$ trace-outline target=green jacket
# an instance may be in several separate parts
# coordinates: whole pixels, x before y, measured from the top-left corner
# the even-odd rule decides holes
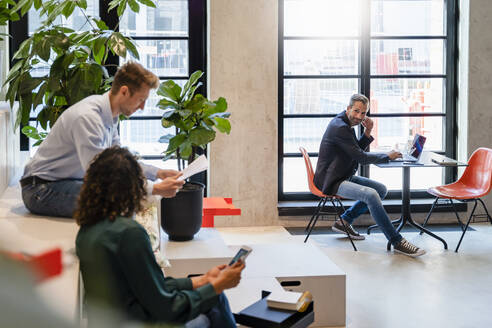
[[[141,225],[132,219],[119,217],[112,222],[107,219],[92,225],[80,227],[76,240],[76,252],[80,260],[80,264],[88,306],[89,322],[91,317],[91,311],[96,313],[103,307],[107,305],[127,315],[129,319],[148,322],[184,323],[209,310],[217,303],[218,297],[212,285],[208,284],[193,290],[191,279],[187,278],[176,279],[169,277],[164,277],[162,270],[156,262],[147,233]]]

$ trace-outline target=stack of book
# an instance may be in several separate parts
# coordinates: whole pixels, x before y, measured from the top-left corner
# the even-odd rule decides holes
[[[270,293],[267,297],[267,303],[268,307],[279,309],[289,310],[293,311],[304,312],[312,300],[312,294],[308,291],[301,293],[302,292],[284,291],[277,291]]]

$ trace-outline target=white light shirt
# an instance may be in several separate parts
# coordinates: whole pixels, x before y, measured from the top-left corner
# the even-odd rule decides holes
[[[90,96],[69,107],[58,119],[52,128],[47,137],[42,143],[33,157],[25,167],[23,178],[30,176],[37,176],[43,179],[53,181],[67,179],[83,179],[84,175],[94,156],[105,149],[114,145],[120,145],[119,137],[117,128],[118,124],[118,117],[113,118],[109,98],[109,92],[102,95],[96,95]],[[155,180],[159,168],[139,162],[147,179]],[[151,187],[153,183],[148,183],[147,188]]]

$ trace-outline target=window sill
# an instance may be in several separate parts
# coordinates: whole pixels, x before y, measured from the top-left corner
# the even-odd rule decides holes
[[[277,205],[279,216],[303,216],[312,214],[318,203],[318,201],[280,201]],[[417,199],[411,200],[411,204],[410,209],[412,213],[425,213],[429,211],[434,200],[433,198],[429,198],[425,199]],[[383,205],[387,213],[401,213],[401,200],[395,199],[383,200]],[[455,207],[458,212],[467,212],[467,203],[455,202]],[[454,212],[451,206],[443,207],[445,206],[440,206],[433,210],[436,212]],[[343,201],[343,205],[347,207],[351,206],[355,201]],[[331,209],[332,205],[327,207]]]

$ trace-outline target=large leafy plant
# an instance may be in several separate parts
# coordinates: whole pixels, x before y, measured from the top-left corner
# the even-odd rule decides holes
[[[198,87],[202,84],[199,80],[203,74],[201,71],[196,71],[191,75],[189,79],[182,88],[171,79],[161,84],[157,92],[162,98],[158,103],[158,107],[164,110],[161,121],[163,128],[176,127],[176,135],[169,134],[161,137],[159,141],[163,143],[169,143],[165,154],[165,159],[173,157],[177,157],[179,168],[183,163],[185,159],[190,163],[194,160],[198,153],[206,148],[207,144],[214,140],[216,136],[216,129],[220,132],[229,134],[231,127],[229,120],[230,114],[227,110],[227,102],[222,96],[216,100],[211,101],[199,93],[195,93]]]
[[[17,61],[10,70],[5,83],[8,87],[6,97],[12,106],[15,101],[19,102],[16,121],[16,127],[21,123],[25,126],[21,132],[37,140],[39,144],[47,134],[37,131],[37,127],[29,127],[28,123],[31,113],[35,113],[37,122],[44,130],[53,126],[65,109],[89,95],[101,94],[110,89],[111,78],[108,74],[106,62],[110,54],[126,58],[128,51],[134,58],[139,59],[137,48],[131,39],[111,29],[99,18],[85,15],[87,0],[19,0],[11,11],[20,11],[23,16],[33,7],[44,20],[34,34],[22,43],[12,58]],[[140,7],[137,1],[147,6],[156,7],[151,0],[114,0],[109,3],[109,10],[116,9],[118,16],[122,16],[128,5],[133,12],[138,12]],[[68,19],[78,7],[85,16],[85,31],[77,31],[56,23],[60,15]]]

